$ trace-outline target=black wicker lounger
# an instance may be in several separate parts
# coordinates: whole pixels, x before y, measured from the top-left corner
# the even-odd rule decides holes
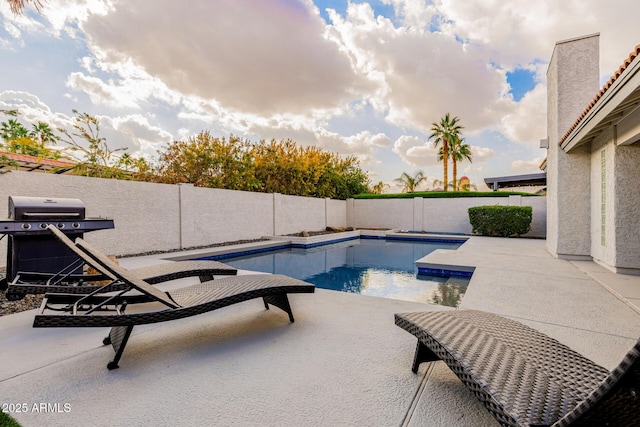
[[[111,331],[103,344],[112,344],[115,352],[115,359],[107,364],[108,369],[116,369],[134,325],[162,322],[196,315],[255,298],[262,298],[266,309],[271,305],[275,306],[288,313],[290,322],[295,322],[287,295],[291,293],[313,293],[315,288],[312,284],[281,275],[259,274],[235,276],[201,283],[168,292],[164,292],[157,288],[146,283],[89,246],[81,239],[76,239],[77,246],[91,256],[92,266],[105,274],[111,274],[128,287],[113,295],[104,295],[46,294],[39,311],[34,320],[33,327],[111,327]],[[151,311],[124,314],[128,305],[158,302],[164,307],[147,306]]]
[[[518,322],[491,313],[469,310],[395,314],[395,324],[419,338],[412,369],[415,373],[422,362],[443,360],[449,367],[503,426],[623,426],[640,425],[640,339],[616,368],[611,372],[579,354],[556,340]]]
[[[18,272],[13,281],[8,284],[7,291],[8,297],[14,295],[18,296],[28,294],[60,293],[89,294],[100,288],[104,292],[121,290],[126,287],[117,281],[107,286],[94,284],[103,281],[112,281],[116,279],[112,274],[81,274],[69,273],[76,270],[86,262],[87,255],[78,249],[68,237],[53,225],[48,225],[48,229],[80,257],[80,262],[58,273],[53,274],[26,272]],[[217,261],[201,260],[192,261],[167,262],[160,264],[128,270],[130,273],[150,284],[156,284],[181,278],[198,276],[201,282],[213,280],[215,275],[237,275],[237,269]]]

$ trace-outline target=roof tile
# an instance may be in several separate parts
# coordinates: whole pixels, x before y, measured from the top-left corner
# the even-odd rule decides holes
[[[640,56],[640,45],[639,43],[624,62],[601,89],[585,109],[562,137],[558,143],[559,146],[566,140],[571,133],[578,125],[587,114],[595,105],[599,99],[600,99],[619,77],[638,56]]]

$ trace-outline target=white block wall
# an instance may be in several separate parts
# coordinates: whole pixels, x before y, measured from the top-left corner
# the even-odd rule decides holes
[[[180,185],[181,209],[182,239],[178,247],[184,248],[238,240],[253,239],[267,235],[272,235],[274,220],[273,195],[269,194],[195,187],[191,185]]]
[[[85,204],[87,217],[104,217],[115,220],[115,229],[86,233],[85,239],[109,254],[122,255],[187,248],[217,243],[296,233],[302,231],[319,231],[328,226],[341,227],[403,229],[466,233],[471,233],[467,212],[468,207],[489,204],[529,204],[535,207],[531,236],[545,237],[546,201],[545,197],[507,198],[412,199],[338,200],[201,188],[190,185],[171,185],[13,171],[0,176],[0,219],[8,218],[8,196],[17,196],[79,198]],[[6,242],[0,240],[0,268],[6,264]]]
[[[348,217],[352,217],[352,221],[349,225],[358,228],[385,228],[409,230],[462,233],[470,234],[472,230],[468,217],[468,209],[473,206],[498,205],[532,206],[533,214],[531,230],[526,236],[531,237],[544,237],[546,232],[546,198],[534,196],[528,197],[510,197],[460,198],[425,198],[403,199],[357,199],[353,201],[352,211]]]
[[[275,193],[273,195],[274,217],[274,235],[284,235],[299,232],[303,230],[310,231],[324,230],[327,226],[326,221],[326,214],[325,199],[284,195]]]

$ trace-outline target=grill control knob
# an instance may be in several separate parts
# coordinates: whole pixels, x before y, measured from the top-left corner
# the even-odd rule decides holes
[[[21,226],[22,229],[27,230],[31,229],[31,224],[25,223],[24,222]]]
[[[65,224],[63,223],[58,223],[57,226],[59,229],[63,229],[65,228]]]
[[[76,222],[75,221],[72,225],[73,228],[76,229],[74,228],[79,228],[80,226],[80,224]]]
[[[40,223],[39,226],[40,229],[45,229],[47,228],[47,224],[45,223]]]

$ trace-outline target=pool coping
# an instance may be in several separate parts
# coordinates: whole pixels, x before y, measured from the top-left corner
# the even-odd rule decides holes
[[[178,261],[209,258],[222,261],[228,258],[253,254],[276,250],[293,248],[300,249],[307,249],[359,239],[365,239],[399,241],[423,241],[439,243],[457,243],[464,244],[471,236],[455,235],[450,235],[439,233],[414,233],[397,230],[379,230],[360,229],[349,231],[305,237],[293,236],[263,236],[263,240],[255,242],[201,249],[184,252],[179,256],[162,256],[163,260]],[[475,270],[473,266],[454,265],[430,263],[426,260],[427,256],[415,262],[419,275],[431,275],[443,277],[450,276],[470,278]]]

